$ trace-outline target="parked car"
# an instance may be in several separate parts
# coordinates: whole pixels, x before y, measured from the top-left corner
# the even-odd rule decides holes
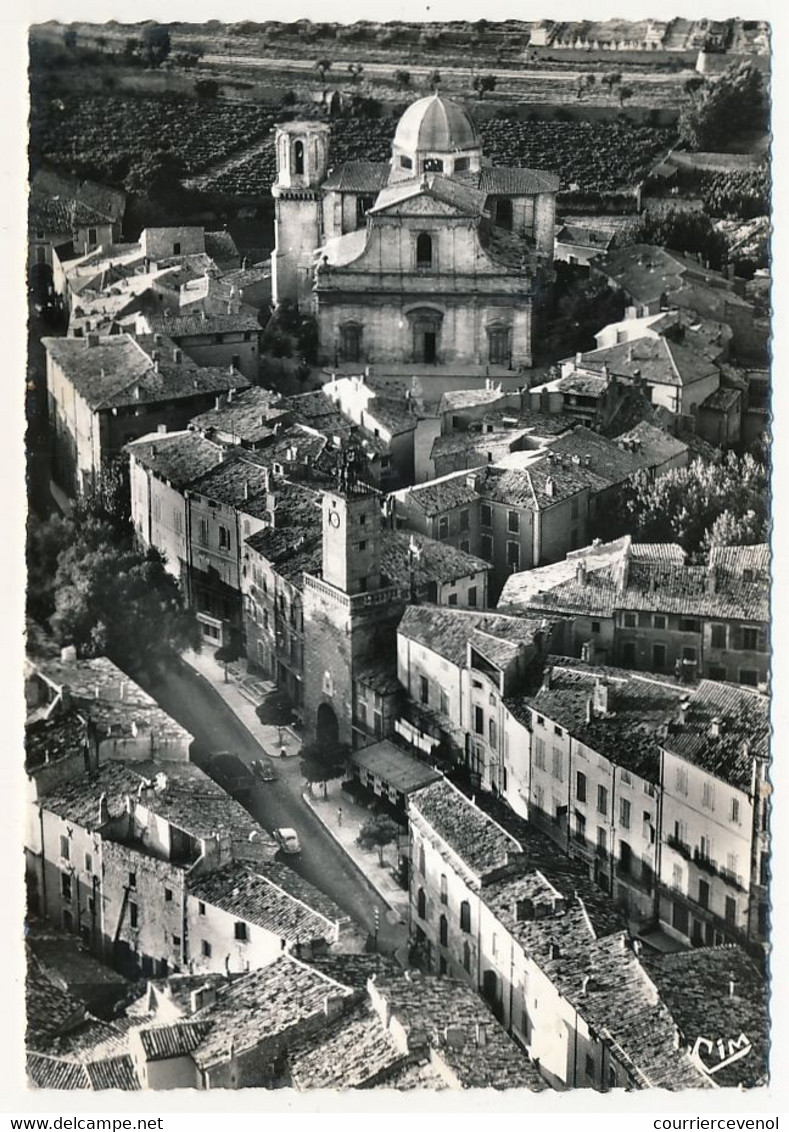
[[[212,756],[208,765],[208,773],[229,793],[236,797],[247,797],[251,792],[254,782],[253,774],[250,768],[238,755],[231,752],[221,752]]]
[[[274,781],[277,777],[273,762],[265,756],[255,760],[251,764],[252,773],[261,781],[266,782]]]
[[[273,831],[273,837],[278,844],[282,852],[286,854],[297,854],[301,851],[301,847],[297,833],[291,828],[281,828]]]

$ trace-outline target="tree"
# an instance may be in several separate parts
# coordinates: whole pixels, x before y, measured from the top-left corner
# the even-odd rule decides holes
[[[634,94],[633,88],[627,85],[619,85],[618,90],[620,105],[623,106],[625,102],[631,100]]]
[[[327,782],[340,777],[344,774],[345,767],[350,750],[347,744],[338,742],[332,743],[321,743],[315,742],[306,745],[302,748],[300,766],[302,775],[309,784],[311,793],[313,784],[318,783],[323,785],[324,798],[328,795]]]
[[[406,89],[410,87],[411,79],[411,75],[409,71],[404,69],[399,69],[394,72],[394,77],[396,84],[399,89]]]
[[[72,27],[67,27],[63,33],[63,43],[69,50],[73,51],[77,45],[77,31]]]
[[[682,108],[678,125],[680,136],[694,150],[718,150],[725,147],[733,136],[745,131],[764,130],[767,125],[767,103],[763,75],[751,62],[731,65],[718,80],[704,85],[693,100]]]
[[[138,39],[134,37],[127,37],[124,44],[123,55],[123,61],[127,64],[136,63],[139,59],[139,53],[140,43]]]
[[[195,83],[195,91],[198,97],[202,99],[216,99],[221,88],[217,80],[211,79],[198,79]]]
[[[553,358],[595,348],[596,342],[594,335],[601,327],[624,318],[625,302],[623,292],[610,289],[604,280],[581,273],[570,265],[557,263],[556,306],[543,343],[546,355]]]
[[[710,464],[696,459],[689,467],[671,470],[653,481],[644,473],[639,473],[625,491],[623,498],[625,513],[635,542],[677,542],[691,557],[703,554],[706,548],[731,534],[738,539],[747,538],[752,542],[763,542],[767,539],[769,522],[768,507],[769,478],[766,465],[750,454],[739,456],[730,452],[723,460]]]
[[[144,26],[141,37],[141,48],[143,59],[149,67],[159,67],[169,55],[171,46],[170,33],[167,27],[154,23]]]
[[[160,149],[142,154],[136,158],[124,180],[124,185],[127,191],[145,199],[167,202],[180,197],[183,193],[181,182],[185,172],[184,162],[178,155],[166,149]]]
[[[705,86],[705,80],[703,76],[699,75],[693,75],[684,81],[683,88],[684,92],[691,98],[700,90]]]
[[[330,59],[323,57],[316,61],[315,66],[318,71],[321,82],[323,82],[327,71],[331,69],[332,64]]]
[[[491,74],[479,75],[479,74],[474,77],[473,86],[477,93],[478,98],[482,100],[486,92],[494,91],[496,84],[496,76]]]
[[[292,702],[284,693],[277,689],[269,693],[256,708],[256,713],[261,723],[272,726],[281,727],[286,727],[292,722],[293,718]]]
[[[601,82],[608,86],[609,90],[609,95],[613,95],[613,88],[622,82],[622,76],[621,72],[611,72],[602,77]]]
[[[356,840],[361,847],[367,849],[377,848],[379,857],[379,864],[383,867],[383,851],[386,846],[396,840],[400,832],[400,828],[393,819],[385,815],[376,815],[362,826]]]
[[[594,86],[596,79],[595,75],[592,73],[586,73],[584,74],[579,74],[577,80],[577,98],[580,99],[584,90],[588,87]]]
[[[441,80],[441,73],[436,69],[428,74],[426,81],[427,86],[434,91],[440,86]]]
[[[721,269],[727,261],[728,245],[725,236],[715,228],[714,223],[706,213],[677,209],[671,209],[664,213],[645,212],[633,226],[627,229],[623,236],[627,242],[648,244],[668,248],[681,253],[701,253],[703,260],[716,270]]]
[[[364,68],[362,64],[357,62],[348,63],[347,69],[351,77],[351,81],[354,85],[358,83],[363,72]]]

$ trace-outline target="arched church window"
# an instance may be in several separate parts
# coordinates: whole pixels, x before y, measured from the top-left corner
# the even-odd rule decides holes
[[[425,158],[423,166],[425,172],[436,172],[443,173],[444,169],[444,164],[442,160],[437,158]]]
[[[304,145],[301,140],[297,140],[294,144],[294,174],[304,174]]]
[[[497,226],[508,230],[512,230],[513,220],[513,214],[512,201],[508,198],[501,198],[496,202],[495,217],[495,222]]]
[[[416,245],[416,263],[418,268],[430,268],[433,264],[433,244],[432,237],[426,233],[421,233],[417,236]]]

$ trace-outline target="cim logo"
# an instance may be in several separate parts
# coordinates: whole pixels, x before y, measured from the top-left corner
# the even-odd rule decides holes
[[[730,1038],[726,1040],[720,1038],[715,1041],[702,1037],[697,1037],[691,1056],[703,1070],[709,1074],[714,1074],[747,1056],[751,1052],[752,1046],[750,1041],[745,1034],[741,1033],[737,1039]]]

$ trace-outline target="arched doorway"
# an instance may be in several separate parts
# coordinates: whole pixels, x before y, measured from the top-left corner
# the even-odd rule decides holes
[[[425,308],[409,313],[413,336],[413,362],[432,365],[437,363],[440,350],[440,336],[442,317],[440,312]]]
[[[316,725],[316,739],[318,744],[330,746],[339,742],[339,728],[336,714],[329,704],[323,703],[318,706]]]

